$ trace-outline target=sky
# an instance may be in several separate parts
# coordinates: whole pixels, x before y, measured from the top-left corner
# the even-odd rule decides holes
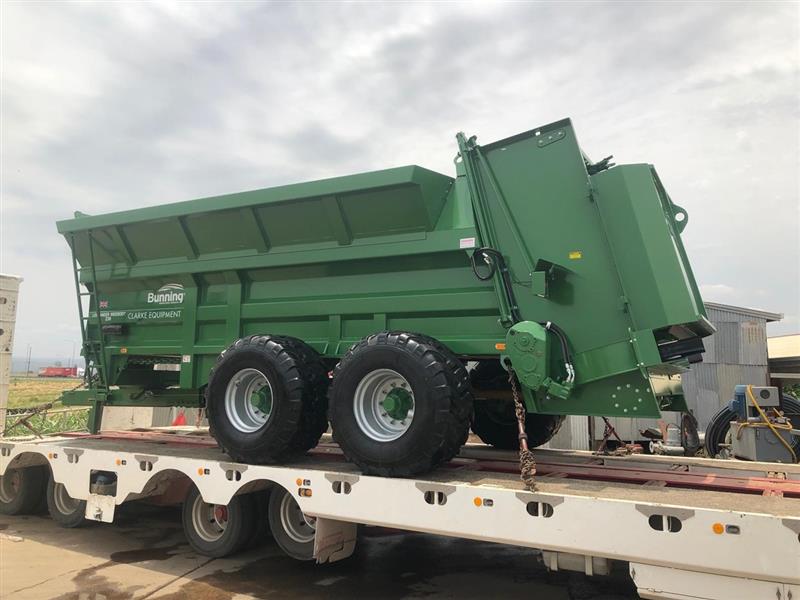
[[[2,2],[0,142],[0,272],[23,276],[14,354],[68,359],[80,338],[69,251],[54,225],[77,210],[94,214],[414,163],[452,175],[456,131],[466,131],[485,143],[570,116],[585,153],[597,159],[613,154],[617,163],[653,162],[674,201],[690,213],[683,239],[704,299],[784,313],[783,321],[769,326],[769,335],[800,332],[800,9],[799,3],[417,3],[86,3]]]

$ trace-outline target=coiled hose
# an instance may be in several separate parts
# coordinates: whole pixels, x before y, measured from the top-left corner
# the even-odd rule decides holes
[[[726,443],[726,438],[730,430],[730,422],[737,419],[737,415],[725,405],[713,416],[706,428],[705,439],[704,443],[706,454],[710,457],[716,457],[720,452],[720,446]],[[785,394],[782,397],[782,411],[785,416],[790,419],[795,427],[800,423],[800,401],[792,396]],[[793,449],[796,455],[800,450],[800,440],[796,440],[793,445]]]

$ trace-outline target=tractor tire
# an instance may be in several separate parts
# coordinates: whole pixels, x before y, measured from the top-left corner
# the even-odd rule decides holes
[[[499,449],[512,450],[519,450],[518,428],[511,388],[507,373],[498,360],[480,362],[471,374],[472,387],[480,394],[480,390],[500,391],[508,394],[508,400],[488,399],[483,400],[479,399],[474,403],[474,415],[472,423],[472,431],[485,443]],[[540,446],[548,442],[559,430],[565,419],[564,415],[555,415],[527,413],[525,425],[529,448]]]
[[[44,496],[47,480],[49,473],[48,468],[44,466],[36,466],[24,468],[8,468],[4,475],[0,476],[0,514],[11,515],[31,514],[36,512]]]
[[[330,392],[329,413],[334,438],[348,459],[358,465],[365,474],[393,477],[407,477],[429,471],[454,456],[466,438],[468,417],[471,412],[472,396],[466,389],[465,374],[459,370],[456,358],[441,344],[426,336],[403,332],[383,332],[367,337],[353,346],[336,367]]]
[[[730,430],[730,422],[736,419],[736,415],[730,410],[726,404],[712,417],[706,429],[704,446],[707,457],[716,458],[720,453],[722,444],[726,443],[726,439]],[[789,418],[795,428],[800,427],[800,401],[792,396],[786,394],[782,396],[781,408],[785,416]],[[800,457],[800,439],[796,439],[793,447],[796,454]]]
[[[293,559],[304,561],[311,561],[314,557],[314,543],[316,528],[314,518],[305,516],[292,494],[283,488],[276,485],[269,497],[268,517],[270,530],[275,541],[284,552]]]
[[[68,494],[64,485],[60,483],[56,483],[51,476],[47,483],[47,491],[46,495],[47,509],[52,519],[60,526],[66,528],[76,528],[85,524],[86,501],[74,499]]]
[[[220,354],[210,375],[206,393],[206,408],[210,432],[224,450],[235,460],[247,463],[275,463],[313,448],[327,428],[327,371],[318,354],[302,341],[288,337],[258,335],[240,339]]]
[[[251,495],[235,495],[227,505],[217,505],[206,503],[196,487],[192,486],[183,504],[182,513],[182,521],[185,537],[194,551],[201,555],[216,558],[222,558],[233,554],[241,549],[250,541],[257,518],[255,502]]]
[[[448,422],[454,429],[445,437],[446,445],[442,451],[441,461],[446,462],[455,457],[466,443],[469,435],[471,422],[473,417],[473,407],[474,401],[469,374],[463,362],[446,346],[435,338],[416,333],[417,338],[427,343],[440,353],[448,369],[448,377],[451,386],[461,398],[453,406],[453,418]]]

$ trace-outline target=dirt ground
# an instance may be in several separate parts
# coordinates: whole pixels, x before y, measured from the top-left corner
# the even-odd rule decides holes
[[[120,508],[114,525],[93,523],[81,529],[62,529],[45,516],[12,517],[0,516],[0,597],[9,600],[131,600],[135,599],[186,600],[242,600],[250,598],[535,598],[545,600],[624,600],[638,597],[623,564],[608,577],[588,577],[573,572],[548,573],[533,550],[515,547],[374,528],[363,528],[355,554],[345,561],[324,565],[298,562],[285,556],[269,538],[259,547],[226,559],[210,559],[193,553],[184,540],[177,508],[153,508],[132,502]]]

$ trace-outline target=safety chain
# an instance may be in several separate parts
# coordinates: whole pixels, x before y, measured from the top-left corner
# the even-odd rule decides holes
[[[535,481],[536,467],[535,460],[531,451],[528,447],[528,438],[525,426],[526,416],[527,412],[522,402],[520,395],[517,378],[513,369],[509,368],[509,383],[511,384],[519,433],[518,436],[519,440],[520,478],[530,491],[536,491]]]

